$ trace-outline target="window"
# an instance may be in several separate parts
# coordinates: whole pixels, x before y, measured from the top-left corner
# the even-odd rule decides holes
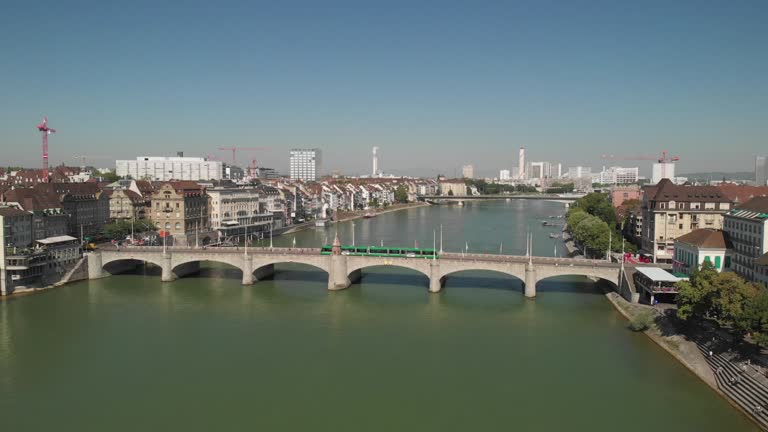
[[[720,269],[721,263],[721,258],[720,256],[716,256],[715,258],[715,262],[714,266],[716,269]]]
[[[165,228],[166,230],[170,229],[171,226],[169,222],[166,222],[165,224]]]
[[[676,207],[676,202],[674,201],[670,201],[669,204],[669,209],[675,209]]]
[[[176,222],[175,225],[175,229],[178,230],[182,227],[181,226],[179,222]]]
[[[705,210],[714,210],[716,207],[714,202],[709,202],[705,203]]]
[[[678,226],[681,231],[683,228],[683,224],[679,224]]]

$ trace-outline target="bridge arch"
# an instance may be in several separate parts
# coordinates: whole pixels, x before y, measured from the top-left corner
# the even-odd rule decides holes
[[[350,268],[347,269],[348,277],[351,282],[357,282],[361,280],[363,275],[363,271],[379,268],[393,268],[407,270],[412,273],[418,278],[421,279],[426,278],[427,284],[429,286],[430,277],[428,267],[426,270],[417,266],[403,265],[398,261],[394,261],[391,263],[383,264],[379,263],[375,263],[368,265],[364,265],[353,267],[350,271]]]
[[[585,277],[595,282],[602,281],[610,284],[613,290],[617,290],[619,283],[619,269],[615,268],[594,266],[595,267],[583,266],[576,266],[566,265],[558,266],[544,265],[537,268],[536,278],[537,284],[544,281],[552,281],[558,278],[576,277]]]
[[[274,257],[267,259],[254,258],[252,265],[253,272],[259,272],[261,269],[273,267],[276,265],[287,264],[298,264],[320,270],[328,274],[330,270],[326,260],[320,259],[314,259],[314,257],[307,258],[305,257],[281,256],[279,257]]]
[[[482,286],[484,284],[497,289],[501,289],[501,287],[508,287],[515,290],[519,289],[522,290],[524,283],[524,275],[518,275],[513,272],[496,269],[477,269],[470,267],[466,269],[459,269],[452,271],[443,273],[440,278],[440,285],[444,287],[450,279],[454,279],[459,280],[463,278],[473,282],[473,286]],[[486,276],[474,276],[470,273],[482,273]],[[494,280],[499,282],[487,283]]]

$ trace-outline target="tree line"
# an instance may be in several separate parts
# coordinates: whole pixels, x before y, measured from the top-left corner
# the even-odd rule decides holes
[[[606,195],[599,193],[591,193],[574,201],[566,215],[568,230],[578,244],[583,247],[585,256],[598,258],[604,256],[610,246],[611,252],[622,252],[622,236],[618,228],[617,215],[613,206],[608,200]],[[636,246],[630,243],[624,243],[625,252],[636,252]]]
[[[750,333],[755,342],[763,346],[768,345],[768,291],[755,284],[746,281],[733,272],[717,272],[709,261],[705,261],[701,269],[694,271],[688,281],[677,282],[678,291],[677,298],[677,317],[689,323],[701,322],[706,320],[713,321],[742,337]]]

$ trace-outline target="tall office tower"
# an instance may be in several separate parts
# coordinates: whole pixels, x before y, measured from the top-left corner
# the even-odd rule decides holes
[[[525,161],[525,148],[521,147],[519,151],[519,152],[518,175],[520,180],[525,180],[526,178]]]
[[[462,174],[463,178],[472,179],[474,178],[474,169],[473,165],[469,164],[470,165],[464,165],[462,168]]]
[[[290,149],[290,178],[293,180],[316,181],[318,177],[321,165],[321,150],[316,148],[314,149]]]
[[[374,146],[372,150],[372,177],[377,177],[379,173],[378,158],[378,153],[379,147],[375,146]]]
[[[765,186],[768,181],[768,167],[766,167],[766,156],[756,156],[755,161],[755,182],[757,186]]]

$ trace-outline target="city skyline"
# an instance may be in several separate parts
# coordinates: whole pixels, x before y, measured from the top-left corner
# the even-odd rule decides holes
[[[0,43],[8,64],[0,114],[0,138],[3,148],[19,148],[2,162],[29,167],[40,166],[40,141],[35,126],[45,114],[58,133],[50,139],[51,164],[79,165],[74,155],[103,155],[115,159],[132,159],[139,155],[171,156],[180,150],[191,156],[215,155],[226,161],[227,154],[215,150],[222,145],[268,146],[273,150],[253,155],[263,164],[287,173],[290,148],[321,148],[324,155],[323,172],[369,173],[372,146],[386,152],[386,172],[398,175],[451,175],[471,160],[477,176],[496,176],[500,170],[514,168],[519,147],[526,147],[528,160],[561,162],[566,166],[602,167],[601,154],[656,155],[666,150],[681,157],[678,173],[710,170],[750,171],[765,145],[768,62],[762,52],[768,31],[762,25],[768,14],[757,2],[740,2],[725,9],[697,2],[649,3],[642,6],[611,5],[589,8],[563,3],[554,9],[537,5],[497,6],[410,7],[405,3],[376,7],[345,7],[341,4],[252,7],[240,2],[217,8],[164,6],[130,14],[107,6],[92,8],[46,3],[9,6],[0,19]],[[615,163],[640,167],[641,175],[650,176],[650,163]],[[49,12],[42,18],[37,12],[42,6]],[[112,166],[100,159],[90,164]]]

